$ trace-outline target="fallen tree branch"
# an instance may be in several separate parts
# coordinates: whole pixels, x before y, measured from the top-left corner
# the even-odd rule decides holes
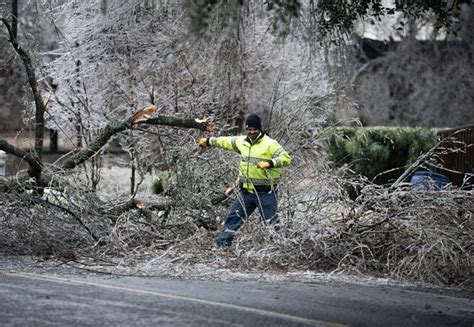
[[[186,128],[197,129],[210,132],[215,130],[215,126],[210,123],[204,119],[202,120],[198,119],[182,118],[170,116],[158,115],[158,116],[143,121],[139,121],[137,124],[161,125],[166,126]]]
[[[155,211],[163,211],[168,210],[177,205],[179,202],[173,199],[168,199],[157,202],[142,201],[138,199],[133,198],[122,204],[115,207],[107,212],[109,214],[119,215],[127,211],[135,209],[145,209]],[[213,206],[225,200],[229,197],[223,193],[213,197],[210,201]]]
[[[11,144],[7,141],[4,138],[0,137],[0,150],[2,150],[8,153],[25,160],[30,166],[32,169],[36,169],[41,170],[41,164],[39,158],[31,152],[27,151],[26,151]]]
[[[79,151],[62,164],[62,169],[71,169],[83,163],[97,153],[108,141],[114,135],[132,127],[133,123],[133,116],[122,122],[114,121],[110,123],[103,129],[101,131],[89,145],[88,147]],[[210,131],[214,130],[214,126],[205,120],[192,119],[169,116],[159,116],[157,117],[137,122],[137,124],[158,125],[197,129],[205,131]]]
[[[57,170],[72,169],[83,163],[99,152],[101,148],[107,144],[111,137],[127,129],[133,128],[133,116],[121,122],[115,121],[111,122],[102,129],[88,147],[77,151],[60,166]],[[205,131],[214,131],[216,127],[205,120],[167,116],[160,116],[154,118],[138,122],[137,124],[145,125],[159,125],[183,128],[188,128],[197,129]],[[42,171],[42,166],[39,158],[33,153],[19,148],[11,144],[0,136],[0,149],[8,153],[25,160],[30,165],[29,176],[35,176],[35,172]],[[44,172],[43,183],[48,186],[52,172]],[[7,188],[7,183],[2,183],[2,188]]]
[[[75,213],[70,210],[69,209],[57,204],[51,202],[46,199],[47,200],[40,199],[40,201],[44,201],[44,203],[57,208],[67,213],[72,216],[75,220],[77,220],[80,225],[84,227],[84,228],[89,234],[96,242],[100,240],[99,239],[90,229]]]
[[[146,209],[150,210],[159,211],[168,210],[175,205],[176,205],[176,201],[172,200],[164,200],[161,202],[144,202],[134,198],[120,205],[113,208],[109,213],[112,213],[116,215],[119,215],[127,211],[135,209]]]

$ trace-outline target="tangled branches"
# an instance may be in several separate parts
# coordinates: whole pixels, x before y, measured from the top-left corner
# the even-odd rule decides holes
[[[225,216],[227,206],[214,206],[189,198],[191,190],[177,190],[176,200],[181,204],[166,211],[152,211],[135,207],[123,212],[114,212],[103,202],[73,188],[62,194],[61,206],[55,206],[52,200],[44,201],[25,194],[21,197],[3,193],[1,198],[2,212],[0,223],[2,233],[0,248],[3,253],[55,254],[65,249],[74,249],[77,259],[69,264],[88,270],[125,274],[186,276],[223,278],[231,273],[288,273],[302,271],[353,273],[423,281],[438,284],[472,289],[472,243],[474,196],[472,191],[449,190],[443,191],[417,191],[402,186],[390,189],[366,185],[356,203],[342,198],[339,180],[328,172],[321,170],[311,176],[303,164],[293,171],[280,191],[280,219],[282,223],[279,230],[261,223],[257,214],[252,215],[239,232],[231,249],[218,251],[212,247],[218,226]],[[201,224],[198,218],[214,223],[213,229]],[[84,225],[100,238],[99,242],[95,241]],[[80,211],[79,204],[91,203]],[[63,189],[68,190],[67,185],[62,185]]]
[[[363,196],[356,203],[342,202],[324,202],[322,192],[316,196],[309,196],[303,201],[290,194],[282,194],[282,228],[277,231],[269,226],[263,226],[255,215],[240,230],[232,249],[216,253],[212,246],[215,233],[203,229],[189,221],[162,229],[142,224],[143,229],[120,228],[128,233],[136,233],[135,240],[139,240],[134,251],[141,248],[142,262],[136,266],[137,271],[148,274],[156,273],[177,275],[214,276],[224,269],[234,271],[261,272],[322,271],[345,272],[414,280],[472,289],[472,231],[473,193],[464,191],[420,192],[407,189],[388,190],[379,188],[365,187]],[[146,246],[146,241],[154,230],[153,245]]]
[[[85,226],[82,220],[72,212],[47,200],[26,194],[21,195],[4,193],[0,193],[0,253],[11,254],[24,254],[49,255],[73,248],[81,248],[94,241],[94,235],[87,226]]]
[[[347,227],[344,239],[347,255],[339,262],[339,270],[348,266],[365,271],[378,271],[397,277],[404,277],[423,280],[440,284],[473,287],[466,283],[472,283],[472,243],[474,196],[473,191],[417,191],[402,189],[390,190],[367,187],[360,199],[360,205],[346,220]]]

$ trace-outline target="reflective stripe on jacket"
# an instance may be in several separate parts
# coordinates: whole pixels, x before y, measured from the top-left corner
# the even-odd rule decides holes
[[[255,186],[277,186],[281,172],[281,168],[287,166],[291,163],[291,158],[288,153],[284,150],[278,142],[262,132],[253,143],[247,136],[213,137],[209,138],[209,145],[214,146],[239,153],[241,157],[239,168],[239,178],[245,189],[253,191]],[[255,165],[261,161],[271,161],[273,168],[265,169],[260,169]]]

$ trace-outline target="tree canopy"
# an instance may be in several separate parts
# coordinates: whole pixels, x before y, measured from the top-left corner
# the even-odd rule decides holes
[[[348,1],[344,0],[323,0],[315,1],[293,0],[265,0],[266,10],[273,14],[274,22],[274,27],[284,26],[301,17],[305,11],[311,18],[311,24],[324,36],[335,32],[351,32],[357,19],[375,18],[379,20],[383,17],[401,13],[407,20],[414,20],[426,17],[432,17],[436,29],[444,28],[449,32],[455,33],[460,27],[460,16],[463,5],[473,5],[473,0],[439,1],[426,0],[420,1],[405,1],[397,0],[393,1],[375,0]],[[192,31],[199,34],[206,30],[210,13],[220,7],[229,5],[233,1],[222,0],[188,0],[187,7],[192,23]],[[244,7],[249,5],[250,1],[241,0],[237,2],[239,6]]]

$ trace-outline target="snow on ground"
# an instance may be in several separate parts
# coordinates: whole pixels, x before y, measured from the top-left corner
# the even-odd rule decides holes
[[[371,286],[385,286],[400,287],[460,297],[470,298],[474,298],[473,293],[465,290],[452,288],[442,288],[435,285],[425,283],[401,281],[395,279],[370,277],[343,273],[323,273],[311,271],[296,271],[280,273],[276,272],[255,272],[235,271],[231,269],[217,269],[198,263],[196,271],[202,271],[207,270],[209,274],[185,274],[176,276],[162,271],[162,273],[149,275],[137,273],[133,271],[128,272],[124,269],[123,271],[109,274],[111,276],[118,275],[122,276],[126,275],[135,276],[168,278],[177,279],[231,281],[248,281],[273,282],[282,283],[289,282],[293,282],[313,284],[353,284]],[[55,260],[44,260],[44,258],[28,256],[0,256],[0,276],[2,272],[21,272],[43,274],[51,274],[69,277],[89,275],[92,276],[97,274],[105,275],[98,270],[96,271],[92,268],[77,268],[78,265],[73,262],[67,263]]]

